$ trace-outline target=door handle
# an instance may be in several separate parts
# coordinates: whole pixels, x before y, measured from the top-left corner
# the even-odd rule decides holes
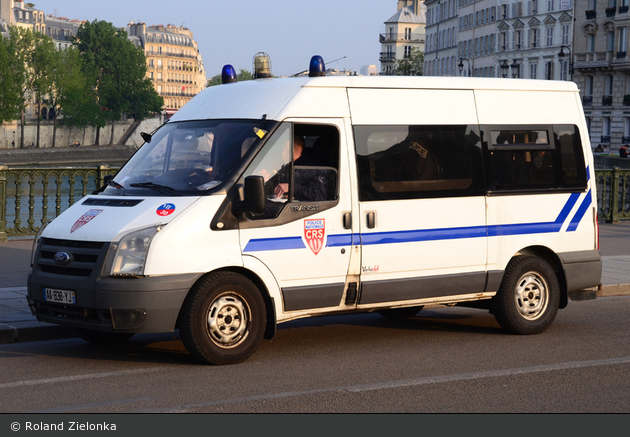
[[[343,227],[348,230],[352,228],[352,216],[351,212],[347,212],[343,214]]]
[[[368,212],[366,216],[367,220],[367,227],[371,229],[375,228],[375,212]]]

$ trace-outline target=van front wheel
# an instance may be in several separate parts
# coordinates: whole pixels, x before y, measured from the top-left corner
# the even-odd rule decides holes
[[[494,315],[498,323],[508,332],[515,334],[538,334],[547,329],[555,319],[559,307],[560,289],[557,276],[553,269],[544,259],[534,256],[519,256],[509,263],[499,290],[492,302]]]
[[[261,342],[266,327],[266,314],[264,300],[258,289],[248,278],[233,272],[220,272],[208,276],[194,286],[184,304],[180,328],[182,340],[187,350],[195,357],[203,362],[216,365],[237,363],[243,361],[253,354]]]

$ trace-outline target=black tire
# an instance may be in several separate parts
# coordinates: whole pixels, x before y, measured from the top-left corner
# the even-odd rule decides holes
[[[204,363],[219,365],[242,362],[252,355],[258,347],[263,337],[266,326],[266,311],[264,299],[254,283],[242,275],[232,272],[219,272],[206,276],[192,288],[184,303],[180,327],[180,335],[187,350],[196,358]]]
[[[497,294],[492,301],[493,313],[497,321],[503,329],[510,333],[523,335],[536,334],[543,332],[551,325],[555,318],[559,307],[560,289],[558,278],[554,270],[544,259],[534,256],[518,256],[509,263],[499,290]]]
[[[412,317],[419,313],[423,308],[423,306],[417,306],[413,307],[395,308],[379,310],[378,313],[383,316],[389,319],[399,319]]]
[[[80,338],[91,343],[98,344],[119,344],[123,343],[135,335],[132,333],[106,332],[84,329],[80,329]]]

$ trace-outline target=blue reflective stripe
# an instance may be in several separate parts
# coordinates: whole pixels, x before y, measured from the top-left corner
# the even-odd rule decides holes
[[[397,243],[443,240],[455,239],[486,237],[486,226],[476,226],[474,227],[448,228],[439,229],[419,230],[396,231],[392,232],[384,232],[361,234],[361,241],[362,245],[386,244]]]
[[[337,235],[328,235],[326,245],[326,247],[330,247],[349,246],[353,244],[354,236],[353,234],[339,234]]]
[[[592,202],[591,191],[589,190],[587,194],[570,223],[567,229],[567,232],[572,232],[576,230],[578,226]]]
[[[270,250],[277,250],[300,249],[306,248],[301,237],[284,237],[280,238],[251,239],[247,244],[243,252],[267,251]]]
[[[486,237],[560,232],[570,213],[580,198],[580,193],[572,193],[561,210],[555,221],[551,222],[494,225],[451,228],[382,232],[355,234],[336,234],[327,236],[326,247],[335,247],[355,245],[369,245],[401,243]],[[288,237],[255,239],[249,240],[243,252],[297,249],[305,249],[306,247],[301,237]],[[570,232],[575,231],[592,202],[590,189],[571,221],[567,231]]]

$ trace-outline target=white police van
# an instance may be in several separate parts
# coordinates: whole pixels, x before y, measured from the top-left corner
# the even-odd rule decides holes
[[[76,203],[47,226],[37,238],[29,282],[28,301],[38,320],[80,328],[83,338],[96,342],[122,341],[137,333],[171,332],[177,328],[188,351],[203,362],[220,364],[240,362],[251,355],[263,338],[272,338],[277,324],[302,317],[375,310],[387,317],[409,317],[428,304],[450,304],[489,309],[506,331],[518,334],[538,334],[550,326],[559,308],[567,306],[569,294],[599,285],[601,273],[593,160],[578,90],[574,83],[558,81],[421,77],[320,77],[324,64],[314,57],[310,77],[264,79],[232,84],[233,67],[225,68],[226,83],[201,92],[152,135],[106,186]]]

